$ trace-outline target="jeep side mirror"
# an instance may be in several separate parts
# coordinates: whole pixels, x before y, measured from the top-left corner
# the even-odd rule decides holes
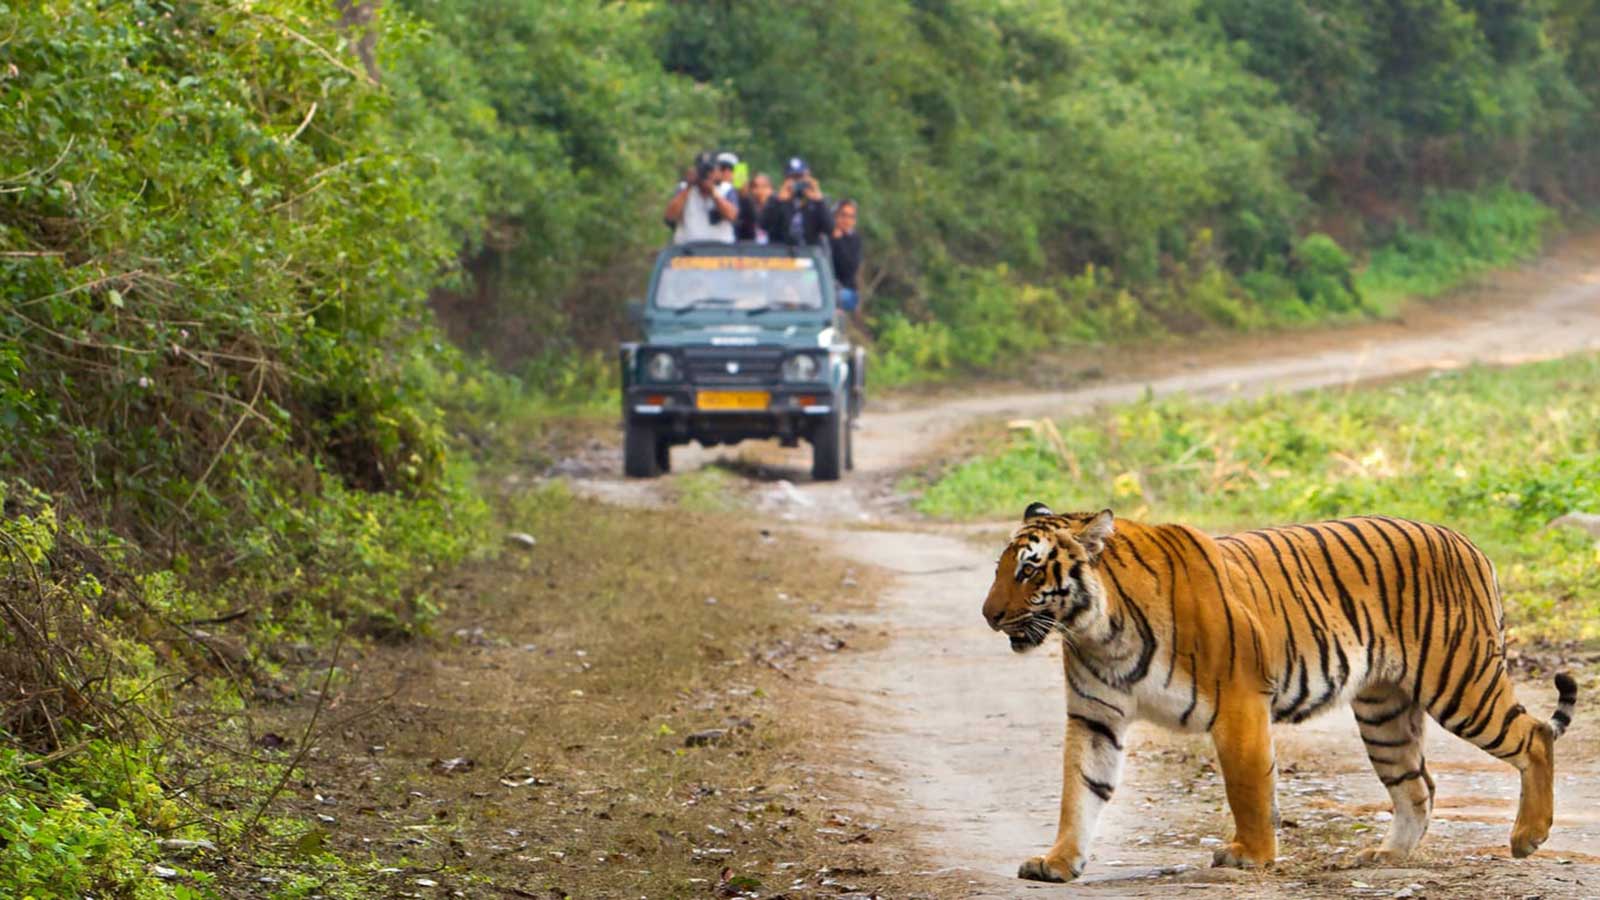
[[[628,299],[625,304],[625,313],[629,322],[637,326],[643,326],[644,322],[645,305],[643,301],[638,299]]]

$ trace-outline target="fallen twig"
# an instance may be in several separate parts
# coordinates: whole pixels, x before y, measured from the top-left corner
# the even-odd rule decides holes
[[[237,839],[236,845],[246,844],[252,836],[266,810],[282,791],[293,772],[303,761],[311,746],[311,737],[322,712],[327,705],[329,692],[343,642],[345,633],[342,627],[336,638],[332,654],[319,696],[302,736],[300,747],[295,756],[285,767],[279,780],[263,799]]]

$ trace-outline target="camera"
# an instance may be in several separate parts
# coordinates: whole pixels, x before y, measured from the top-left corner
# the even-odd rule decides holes
[[[700,183],[711,177],[717,167],[714,158],[707,154],[702,154],[695,159],[695,179],[696,183]]]

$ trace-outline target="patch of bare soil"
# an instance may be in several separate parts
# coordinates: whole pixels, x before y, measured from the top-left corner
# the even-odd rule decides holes
[[[883,797],[886,772],[849,752],[850,726],[822,697],[831,690],[814,681],[821,660],[861,654],[884,642],[879,630],[842,615],[866,608],[883,584],[869,568],[829,558],[806,540],[721,516],[613,509],[546,490],[526,495],[509,523],[536,541],[452,574],[435,634],[410,644],[368,647],[343,664],[342,684],[328,702],[301,780],[286,791],[285,805],[323,826],[328,846],[344,856],[382,861],[373,889],[376,896],[565,897],[831,897],[854,892],[906,898],[929,890]],[[309,696],[260,728],[276,734],[299,735],[316,699]]]

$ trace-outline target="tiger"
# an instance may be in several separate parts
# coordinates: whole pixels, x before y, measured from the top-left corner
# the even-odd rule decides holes
[[[1578,686],[1568,673],[1555,674],[1558,707],[1546,723],[1516,703],[1505,654],[1504,613],[1493,564],[1470,540],[1449,528],[1375,514],[1212,537],[1191,526],[1117,520],[1111,510],[1059,515],[1035,501],[1002,553],[982,613],[1019,654],[1040,646],[1052,633],[1062,635],[1068,709],[1064,743],[1063,786],[1056,839],[1047,851],[1020,864],[1019,879],[1066,882],[1083,874],[1097,819],[1119,783],[1129,726],[1140,719],[1183,732],[1211,734],[1235,831],[1214,853],[1213,866],[1269,867],[1277,855],[1276,761],[1270,724],[1293,723],[1351,704],[1370,762],[1394,804],[1388,832],[1379,845],[1359,851],[1358,864],[1397,864],[1413,851],[1428,828],[1435,790],[1423,754],[1424,716],[1519,770],[1522,793],[1509,847],[1516,858],[1532,854],[1549,835],[1553,816],[1554,744],[1571,723]]]

